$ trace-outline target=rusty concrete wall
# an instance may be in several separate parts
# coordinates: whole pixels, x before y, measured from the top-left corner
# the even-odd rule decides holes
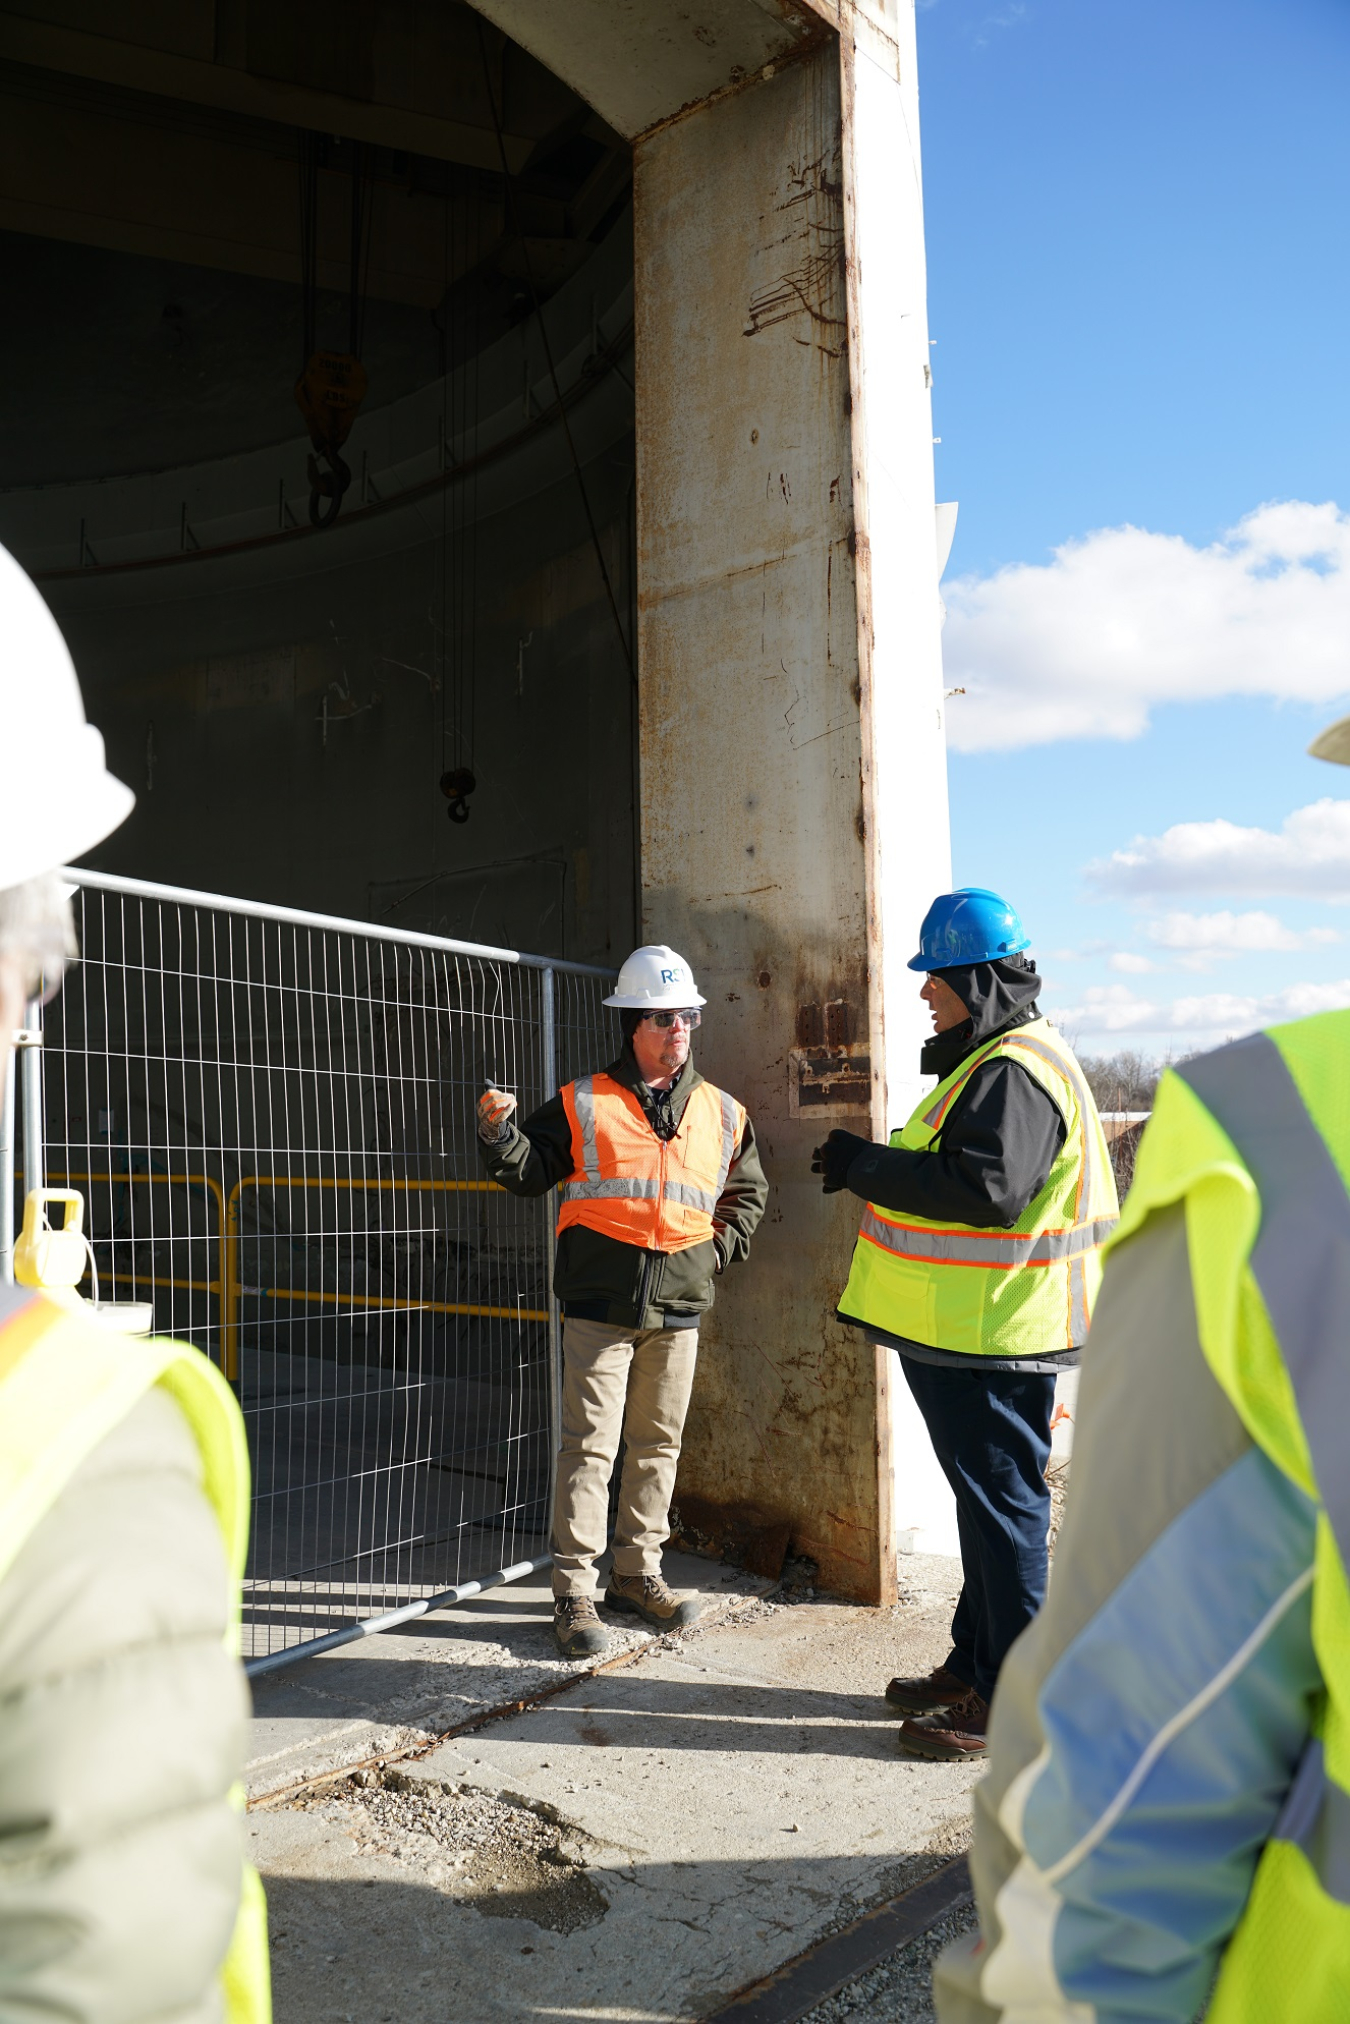
[[[784,1538],[819,1562],[826,1584],[861,1599],[885,1600],[894,1585],[886,1363],[831,1318],[847,1272],[859,1205],[848,1195],[826,1202],[808,1171],[811,1149],[834,1123],[869,1135],[878,1074],[869,1039],[869,908],[852,488],[839,51],[833,38],[813,55],[642,140],[635,151],[642,877],[646,934],[672,942],[692,960],[709,1001],[697,1054],[702,1068],[747,1102],[762,1144],[773,1195],[752,1261],[729,1275],[706,1327],[677,1500],[685,1531],[780,1552]]]

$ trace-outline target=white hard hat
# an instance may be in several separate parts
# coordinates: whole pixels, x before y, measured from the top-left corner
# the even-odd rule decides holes
[[[680,955],[666,944],[641,946],[631,954],[621,967],[615,991],[603,1001],[606,1006],[635,1011],[676,1010],[701,1007],[708,1001],[698,993],[690,967]]]
[[[13,556],[0,547],[0,748],[4,769],[0,790],[0,890],[20,885],[78,857],[113,831],[134,808],[135,795],[107,771],[102,735],[86,722],[79,684],[64,638],[40,594]]]

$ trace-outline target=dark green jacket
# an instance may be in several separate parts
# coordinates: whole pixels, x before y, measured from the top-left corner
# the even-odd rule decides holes
[[[715,1275],[748,1253],[750,1239],[764,1212],[768,1191],[749,1117],[715,1212],[713,1239],[675,1253],[647,1250],[580,1225],[572,1225],[559,1236],[553,1287],[566,1315],[643,1329],[694,1325],[713,1302]],[[512,1124],[499,1142],[478,1144],[489,1173],[501,1186],[522,1197],[542,1196],[568,1179],[572,1171],[571,1132],[560,1095],[543,1105],[518,1127]],[[653,1110],[653,1097],[640,1075],[630,1047],[604,1071],[636,1094],[649,1118]],[[690,1061],[671,1091],[672,1110],[678,1125],[690,1096],[703,1080]]]

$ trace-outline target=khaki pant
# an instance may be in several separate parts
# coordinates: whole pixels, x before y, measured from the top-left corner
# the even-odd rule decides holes
[[[554,1595],[593,1595],[597,1587],[596,1562],[607,1544],[608,1492],[621,1435],[626,1445],[614,1540],[614,1569],[619,1575],[661,1575],[661,1549],[669,1535],[669,1510],[696,1360],[698,1329],[643,1331],[565,1317],[563,1327],[562,1431],[552,1525]]]

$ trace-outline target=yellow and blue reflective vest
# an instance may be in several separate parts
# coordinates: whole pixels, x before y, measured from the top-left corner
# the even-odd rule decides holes
[[[203,1488],[220,1525],[230,1571],[233,1608],[225,1639],[232,1654],[238,1653],[240,1596],[248,1543],[250,1470],[242,1415],[225,1379],[197,1350],[174,1342],[113,1335],[85,1316],[40,1297],[27,1302],[0,1330],[0,1579],[6,1574],[81,1464],[156,1384],[173,1396],[195,1438],[203,1465]],[[234,1935],[220,1973],[226,2024],[269,2024],[271,2008],[265,1898],[258,1874],[245,1863]]]
[[[940,1350],[1004,1358],[1046,1355],[1083,1346],[1101,1273],[1101,1251],[1119,1215],[1114,1175],[1096,1107],[1073,1052],[1049,1021],[1038,1019],[995,1037],[967,1057],[915,1110],[904,1127],[890,1137],[891,1146],[918,1151],[938,1148],[945,1121],[972,1074],[992,1059],[1014,1060],[1047,1092],[1065,1120],[1066,1136],[1045,1185],[1007,1231],[949,1225],[867,1204],[839,1313],[846,1320]]]
[[[954,1941],[938,1964],[934,1988],[942,2024],[1073,2024],[1125,2017],[1189,2024],[1343,2024],[1350,2015],[1350,1225],[1350,1011],[1272,1028],[1165,1073],[1106,1266],[1104,1294],[1079,1393],[1073,1482],[1047,1604],[1007,1657],[992,1708],[989,1773],[976,1794],[975,1856],[982,1939]]]
[[[1250,1897],[1225,1956],[1207,2015],[1210,2024],[1324,2024],[1350,2017],[1350,1500],[1350,1015],[1335,1011],[1271,1030],[1183,1065],[1165,1083],[1124,1227],[1131,1230],[1159,1203],[1184,1198],[1199,1332],[1207,1362],[1258,1449],[1317,1506],[1312,1572],[1311,1632],[1325,1690],[1313,1712],[1312,1734],[1256,1869]]]

